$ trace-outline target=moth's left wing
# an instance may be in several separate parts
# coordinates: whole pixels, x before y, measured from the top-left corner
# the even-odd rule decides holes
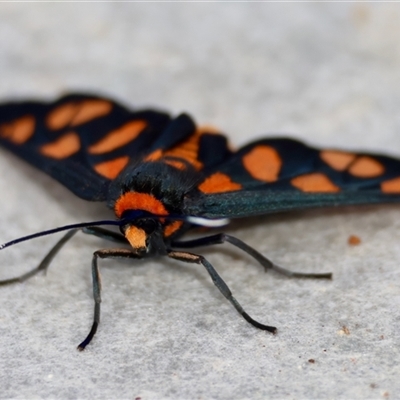
[[[110,99],[92,95],[70,94],[52,102],[25,101],[21,102],[12,102],[0,105],[0,144],[59,181],[78,196],[87,200],[100,201],[106,200],[109,185],[128,164],[152,149],[152,145],[158,148],[168,148],[191,134],[196,128],[188,116],[182,115],[172,120],[166,113],[150,110],[130,110]]]
[[[210,218],[219,218],[224,217],[233,218],[309,208],[328,206],[400,202],[400,160],[385,156],[365,153],[355,153],[329,149],[319,150],[294,140],[282,138],[272,138],[258,141],[245,146],[222,163],[208,171],[204,180],[185,199],[185,213]]]

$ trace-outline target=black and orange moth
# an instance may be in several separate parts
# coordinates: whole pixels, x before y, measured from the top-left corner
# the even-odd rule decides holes
[[[173,118],[165,113],[153,110],[131,110],[107,98],[89,95],[71,94],[49,103],[34,101],[11,102],[0,105],[0,144],[57,180],[82,199],[103,202],[115,213],[116,219],[73,224],[26,236],[4,244],[0,248],[4,248],[23,241],[62,231],[67,231],[36,268],[21,276],[0,282],[2,285],[23,281],[47,268],[53,257],[68,240],[79,231],[106,239],[118,244],[118,248],[98,250],[93,253],[92,268],[94,303],[94,317],[91,331],[77,349],[83,350],[95,335],[100,319],[101,290],[98,258],[129,258],[136,260],[157,255],[166,256],[179,261],[203,265],[216,286],[245,320],[257,328],[275,333],[276,327],[261,324],[246,313],[215,269],[203,256],[187,251],[188,249],[228,242],[249,254],[267,270],[272,269],[287,276],[313,278],[330,278],[332,274],[304,274],[283,269],[237,238],[221,233],[184,241],[180,240],[186,231],[196,226],[219,227],[233,219],[301,209],[331,206],[400,202],[400,160],[381,155],[349,152],[332,149],[319,150],[288,138],[267,138],[256,141],[234,151],[229,147],[226,137],[213,128],[197,127],[190,116],[183,114]],[[101,228],[110,225],[119,227],[121,233]]]

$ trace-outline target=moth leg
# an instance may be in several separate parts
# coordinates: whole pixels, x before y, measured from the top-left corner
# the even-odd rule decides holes
[[[218,234],[201,238],[182,242],[178,241],[172,242],[171,246],[182,248],[189,248],[220,244],[227,242],[237,247],[245,252],[258,261],[266,270],[271,269],[288,277],[305,278],[328,279],[332,279],[332,273],[303,273],[290,271],[275,264],[260,253],[242,241],[230,235],[223,233]]]
[[[252,318],[245,312],[243,308],[236,299],[227,285],[211,264],[202,256],[187,252],[175,251],[170,250],[168,253],[168,257],[181,261],[190,263],[201,264],[205,267],[215,285],[220,291],[224,296],[235,308],[242,317],[248,322],[255,327],[259,329],[268,331],[274,334],[277,332],[277,328],[275,327],[265,325],[260,323]]]
[[[3,286],[19,282],[19,283],[23,282],[32,277],[41,271],[46,271],[48,267],[52,260],[55,256],[68,240],[70,240],[80,229],[72,229],[65,234],[53,247],[43,259],[38,266],[34,269],[18,277],[13,278],[0,281],[0,286]]]
[[[98,266],[98,258],[104,259],[107,258],[131,258],[138,259],[142,258],[128,249],[105,249],[103,250],[99,250],[93,253],[92,264],[93,297],[94,299],[94,314],[92,326],[90,331],[84,341],[79,344],[77,348],[79,351],[83,351],[87,345],[91,342],[97,330],[100,320],[101,287],[101,278]]]
[[[122,234],[102,228],[98,227],[89,227],[81,229],[83,230],[81,231],[86,234],[93,235],[97,237],[101,238],[114,242],[122,244],[126,244],[129,243],[125,237]]]

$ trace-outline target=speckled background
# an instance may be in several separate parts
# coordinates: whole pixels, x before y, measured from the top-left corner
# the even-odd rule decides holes
[[[83,354],[74,349],[90,328],[92,313],[90,263],[92,251],[110,244],[92,237],[76,236],[54,261],[46,276],[38,276],[23,284],[0,288],[0,398],[125,399],[332,399],[398,398],[400,369],[400,209],[396,205],[302,212],[235,222],[228,230],[283,266],[300,271],[333,271],[333,282],[290,280],[273,273],[265,274],[254,260],[227,245],[201,251],[216,267],[251,316],[280,329],[276,337],[257,330],[245,323],[214,287],[203,268],[160,259],[138,264],[110,261],[101,263],[104,284],[102,322],[97,336]],[[400,156],[400,8],[399,4],[189,3],[4,3],[0,4],[0,99],[35,97],[50,100],[67,91],[88,91],[110,95],[134,107],[156,106],[176,114],[186,110],[200,122],[220,126],[236,146],[263,135],[283,133],[320,146],[377,151]],[[83,202],[46,176],[1,149],[0,204],[1,242],[32,232],[109,215],[102,205]],[[0,252],[0,279],[17,275],[35,265],[57,238],[47,237]],[[346,241],[351,234],[361,237],[361,245],[351,248]]]

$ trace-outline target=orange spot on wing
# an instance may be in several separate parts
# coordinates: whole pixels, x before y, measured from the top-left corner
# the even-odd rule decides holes
[[[273,182],[277,180],[282,165],[282,161],[277,151],[273,147],[263,145],[259,145],[254,147],[250,152],[243,156],[243,164],[248,173],[255,179],[266,182]]]
[[[183,221],[175,221],[165,227],[164,232],[164,236],[167,237],[171,236],[174,233],[180,229],[183,224]]]
[[[147,155],[144,159],[144,161],[150,162],[159,160],[162,156],[162,150],[158,149]]]
[[[106,178],[111,179],[115,179],[128,163],[129,161],[129,157],[127,156],[123,156],[112,160],[99,163],[94,166],[95,171]]]
[[[387,194],[394,193],[400,193],[400,177],[399,177],[388,180],[387,180],[381,183],[381,189],[383,193],[389,193]]]
[[[350,153],[341,151],[331,150],[325,150],[320,152],[320,158],[332,168],[338,171],[343,171],[353,162],[357,155]]]
[[[166,161],[165,159],[165,164],[167,164],[177,169],[181,170],[185,170],[187,166],[188,165],[183,162],[178,160],[173,160],[167,159]]]
[[[197,128],[197,132],[201,134],[206,134],[204,133],[211,134],[219,134],[220,132],[221,131],[214,126],[212,125],[202,125]]]
[[[164,163],[169,165],[177,169],[181,170],[185,170],[187,167],[187,161],[186,157],[183,162],[181,157],[178,158],[176,155],[174,158],[171,157],[172,153],[171,151],[166,152],[169,154],[166,158],[163,158],[163,154],[162,150],[159,149],[154,151],[148,155],[144,158],[144,161],[149,162],[154,162],[160,160],[162,160]]]
[[[317,193],[321,192],[319,193],[339,192],[340,188],[334,184],[327,176],[321,173],[311,173],[296,177],[291,180],[291,184],[295,187],[304,192]]]
[[[60,105],[49,113],[46,118],[46,123],[49,129],[56,130],[61,129],[67,126],[76,126],[82,124],[91,120],[108,114],[112,108],[112,103],[104,100],[87,100],[85,101],[72,102]]]
[[[0,126],[0,136],[5,139],[7,139],[15,144],[19,145],[24,143],[33,135],[35,127],[35,119],[32,115],[27,115],[13,121],[9,123],[4,124]]]
[[[240,190],[243,186],[241,184],[233,182],[230,177],[220,172],[217,172],[205,179],[198,187],[200,191],[207,194],[214,193],[222,193],[232,191]]]
[[[41,146],[40,151],[41,154],[55,159],[63,159],[68,157],[74,154],[79,151],[80,147],[80,140],[78,136],[75,132],[69,132],[60,137],[56,140],[50,143]]]
[[[368,156],[361,156],[356,159],[354,163],[349,168],[348,172],[354,176],[361,178],[371,178],[379,176],[383,174],[385,170],[384,166],[379,162],[373,158]]]
[[[146,128],[147,124],[145,121],[139,120],[131,121],[125,124],[121,127],[108,133],[108,134],[96,143],[92,145],[88,148],[89,153],[94,154],[101,154],[109,152],[114,150],[127,144],[133,140]]]
[[[139,249],[146,248],[146,240],[147,236],[144,230],[137,227],[133,225],[130,225],[125,231],[125,236],[131,245],[134,249]]]
[[[168,212],[162,202],[150,194],[146,193],[130,192],[126,192],[119,197],[116,202],[114,206],[114,210],[117,217],[120,218],[124,211],[131,210],[144,210],[156,215],[168,215]]]
[[[155,161],[160,160],[178,169],[183,170],[187,167],[187,163],[193,166],[196,170],[200,170],[203,166],[203,163],[199,161],[198,156],[200,139],[203,134],[217,134],[218,130],[216,128],[209,126],[204,126],[196,129],[194,133],[185,140],[177,145],[163,152],[160,150],[156,150],[145,158],[145,161]],[[179,160],[180,158],[183,162]]]
[[[110,113],[112,107],[112,103],[108,101],[102,100],[86,100],[78,105],[78,109],[76,114],[71,122],[71,126],[76,126],[90,121],[96,118],[104,116]]]
[[[200,170],[203,165],[198,159],[199,142],[202,132],[198,130],[186,140],[180,144],[165,152],[164,155],[166,157],[171,156],[169,157],[180,158],[191,164],[196,170]]]
[[[76,103],[66,103],[56,108],[49,113],[46,118],[46,124],[49,129],[56,130],[60,129],[68,125],[75,115],[77,111],[77,107]]]

